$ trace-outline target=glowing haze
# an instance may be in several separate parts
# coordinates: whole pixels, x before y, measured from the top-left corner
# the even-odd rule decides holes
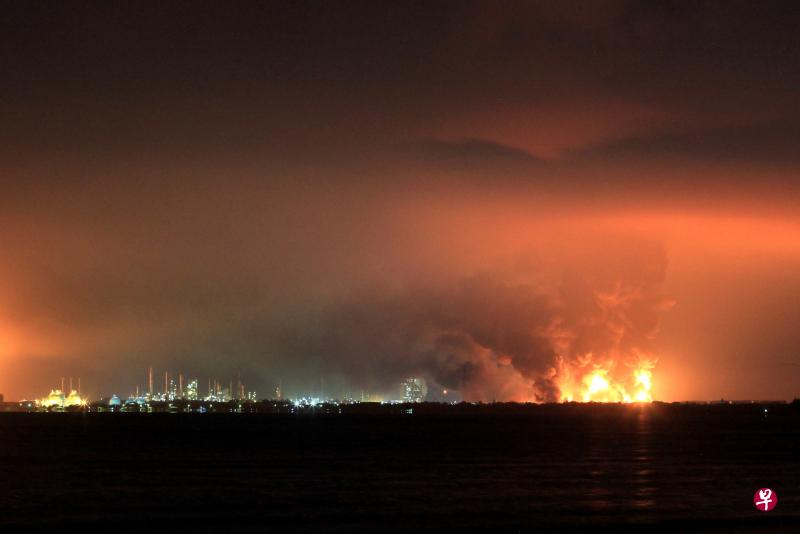
[[[710,2],[699,4],[595,2],[390,4],[344,3],[28,6],[21,4],[0,17],[0,66],[7,81],[0,90],[0,390],[7,398],[42,397],[64,376],[80,377],[89,396],[127,394],[146,381],[146,367],[224,380],[239,372],[251,388],[268,397],[280,380],[287,395],[306,393],[395,395],[401,378],[423,376],[433,398],[447,388],[451,399],[551,401],[636,401],[732,398],[793,398],[800,389],[800,332],[794,325],[800,299],[800,118],[796,104],[800,67],[793,4]]]

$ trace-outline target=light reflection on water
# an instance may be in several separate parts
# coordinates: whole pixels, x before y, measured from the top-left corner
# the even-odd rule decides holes
[[[656,472],[652,465],[653,459],[651,445],[652,436],[651,425],[651,419],[646,411],[642,411],[637,414],[637,430],[635,436],[636,445],[633,451],[633,460],[634,478],[633,482],[635,486],[634,493],[633,506],[639,509],[655,508],[657,504],[655,497],[656,489],[653,485],[653,478]]]
[[[40,518],[43,509],[60,505],[65,494],[71,495],[70,506],[61,508],[61,514],[90,514],[100,510],[119,510],[121,515],[146,505],[148,513],[168,517],[182,507],[194,507],[200,493],[210,508],[231,508],[252,516],[255,525],[265,518],[288,517],[318,529],[344,521],[376,521],[395,517],[399,506],[406,516],[447,528],[463,520],[466,529],[478,522],[491,526],[503,521],[525,526],[539,521],[568,524],[601,521],[621,523],[708,517],[745,518],[752,514],[752,488],[766,479],[781,496],[780,515],[800,511],[800,499],[782,488],[800,488],[799,425],[775,423],[761,419],[720,421],[703,416],[653,418],[649,410],[626,410],[617,416],[512,419],[479,418],[458,420],[416,419],[321,419],[315,420],[240,418],[147,418],[87,419],[85,427],[63,419],[30,419],[0,423],[5,442],[0,450],[0,502],[13,503],[17,521]],[[173,495],[173,501],[163,504],[150,498],[151,486]],[[181,435],[186,441],[152,441],[152,435]],[[43,435],[58,435],[59,440],[42,440]],[[113,456],[109,456],[108,440],[113,440]],[[307,514],[309,503],[317,515]]]

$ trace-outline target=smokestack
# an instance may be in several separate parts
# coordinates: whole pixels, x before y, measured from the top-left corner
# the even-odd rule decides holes
[[[61,390],[62,394],[64,392],[65,384],[65,378],[63,377],[61,377]]]
[[[151,365],[148,370],[148,389],[150,397],[152,398],[153,394],[153,387],[154,383],[153,376],[153,368]]]
[[[165,397],[167,396],[169,388],[168,379],[168,371],[165,371],[164,388],[164,393]]]
[[[178,396],[182,398],[183,396],[183,383],[184,377],[182,373],[180,373],[179,376],[178,395]]]

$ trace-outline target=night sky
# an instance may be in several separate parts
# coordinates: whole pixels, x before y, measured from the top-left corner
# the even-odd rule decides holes
[[[391,396],[405,376],[425,377],[431,394],[448,388],[453,398],[473,400],[561,400],[565,382],[599,366],[620,377],[644,360],[651,364],[655,399],[790,399],[800,394],[800,32],[800,5],[796,2],[594,2],[0,2],[0,392],[13,399],[45,395],[64,376],[81,377],[85,392],[96,398],[146,385],[146,368],[226,381],[237,373],[264,398],[281,382],[287,396],[309,393]]]

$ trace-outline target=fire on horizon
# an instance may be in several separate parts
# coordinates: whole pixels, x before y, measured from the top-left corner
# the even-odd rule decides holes
[[[130,369],[182,369],[200,377],[246,376],[254,391],[273,391],[279,376],[286,395],[389,395],[406,376],[422,378],[437,401],[638,402],[728,398],[787,399],[800,396],[800,329],[794,327],[800,296],[800,118],[797,102],[800,12],[792,2],[653,3],[597,0],[584,2],[288,3],[91,4],[5,5],[0,20],[0,119],[0,389],[7,399],[41,398],[64,372],[83,377],[82,399],[148,387]]]

